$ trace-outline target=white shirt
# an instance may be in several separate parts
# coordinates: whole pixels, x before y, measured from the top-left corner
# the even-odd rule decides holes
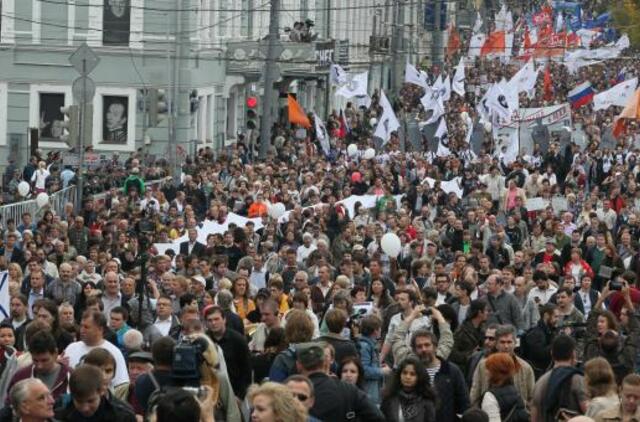
[[[171,326],[172,322],[172,318],[170,317],[165,320],[162,320],[156,319],[154,326],[161,334],[163,336],[168,336]]]
[[[307,248],[304,244],[300,246],[299,246],[296,251],[296,259],[297,263],[301,264],[305,263],[304,262],[311,253],[317,249],[315,245],[311,244]]]
[[[409,343],[412,333],[420,329],[431,329],[431,319],[427,316],[423,315],[418,318],[414,319],[411,324],[407,333],[406,339]],[[392,317],[389,324],[387,335],[385,339],[385,343],[391,344],[395,334],[395,331],[405,318],[401,312]]]
[[[584,311],[584,315],[589,315],[590,312],[593,305],[590,299],[589,292],[585,292],[581,290],[578,293],[580,296],[582,300]]]
[[[69,366],[75,369],[80,363],[83,357],[95,348],[99,347],[108,351],[114,358],[116,362],[116,370],[115,375],[111,383],[111,387],[116,387],[122,384],[129,382],[129,377],[125,360],[120,350],[114,345],[108,341],[104,340],[101,345],[91,347],[82,341],[75,342],[68,345],[64,352],[65,356],[69,358]]]
[[[537,286],[530,290],[528,297],[528,300],[531,300],[538,305],[543,305],[547,303],[553,294],[557,292],[557,288],[550,286],[545,290],[540,290]],[[536,303],[535,298],[540,299]]]
[[[49,175],[50,175],[49,171],[41,169],[37,169],[33,174],[31,180],[31,182],[35,182],[35,185],[36,189],[40,189],[44,190],[46,185],[46,180]]]

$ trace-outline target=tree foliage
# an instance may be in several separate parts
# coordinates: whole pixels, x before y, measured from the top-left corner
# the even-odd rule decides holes
[[[613,22],[614,27],[621,33],[627,33],[629,37],[632,48],[636,49],[640,47],[640,0],[617,0],[611,7]]]

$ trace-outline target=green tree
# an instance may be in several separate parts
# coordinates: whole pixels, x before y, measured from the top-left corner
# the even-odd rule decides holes
[[[613,25],[619,32],[628,34],[632,48],[636,49],[636,48],[640,47],[640,0],[618,0],[613,5],[611,10],[613,19]]]

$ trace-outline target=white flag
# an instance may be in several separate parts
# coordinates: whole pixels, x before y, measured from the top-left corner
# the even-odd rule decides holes
[[[562,15],[562,13],[558,13],[556,21],[555,31],[558,32],[562,32],[563,30],[564,23],[564,19]]]
[[[494,83],[485,93],[483,97],[477,102],[476,109],[482,121],[487,122],[492,122],[491,115],[491,110],[488,104],[488,98],[492,95],[492,91],[494,90],[496,85]]]
[[[593,105],[595,111],[609,108],[611,106],[617,106],[624,107],[635,92],[638,82],[638,77],[625,81],[624,81],[605,91],[596,94],[593,99]]]
[[[330,151],[330,146],[329,137],[328,133],[324,124],[317,114],[314,111],[313,115],[316,133],[316,137],[319,141],[325,155],[328,155]]]
[[[431,88],[428,88],[424,96],[420,100],[423,106],[426,111],[433,111],[432,115],[424,124],[430,124],[434,123],[445,113],[444,106],[440,93],[435,87]]]
[[[348,76],[344,69],[340,65],[336,64],[331,64],[330,71],[330,80],[331,84],[341,86],[348,82]]]
[[[482,33],[478,33],[473,35],[470,40],[469,47],[468,56],[471,58],[480,56],[481,49],[484,44],[486,40],[486,35]]]
[[[383,139],[383,144],[388,141],[392,132],[397,130],[400,126],[399,122],[388,99],[383,91],[381,91],[380,96],[379,105],[382,107],[383,111],[373,136]]]
[[[448,101],[450,100],[451,94],[451,80],[449,76],[450,75],[447,75],[442,84],[441,91],[440,89],[443,102]]]
[[[0,273],[0,317],[3,319],[10,318],[10,303],[9,280],[8,271],[4,271]]]
[[[494,89],[490,90],[491,94],[487,97],[486,102],[486,106],[490,111],[494,115],[506,121],[510,120],[513,110],[510,103],[506,93],[501,85],[502,84],[494,84]]]
[[[446,123],[446,119],[441,117],[440,123],[436,131],[434,136],[438,139],[438,148],[436,154],[439,157],[445,157],[450,155],[451,153],[449,146],[448,129]]]
[[[507,11],[506,5],[502,4],[500,11],[496,14],[495,19],[495,31],[503,31],[507,32],[513,30],[513,22],[511,13]]]
[[[538,74],[533,63],[533,60],[531,60],[516,73],[508,83],[508,90],[515,90],[517,93],[522,92],[528,92],[535,88],[537,78]]]
[[[483,23],[481,16],[479,12],[477,12],[477,15],[476,20],[474,24],[473,30],[473,34],[475,34],[479,33],[482,27]]]
[[[347,82],[343,86],[339,88],[335,95],[338,95],[344,97],[348,99],[357,96],[364,96],[368,95],[367,87],[368,85],[368,72],[363,72],[363,73],[352,75],[354,74],[348,74],[347,78]]]
[[[461,56],[459,63],[456,68],[456,69],[451,85],[451,90],[459,95],[459,96],[464,97],[465,91],[464,85],[465,75],[464,61]]]
[[[422,87],[426,89],[428,86],[427,78],[425,73],[418,70],[407,61],[405,69],[405,82],[417,85]]]

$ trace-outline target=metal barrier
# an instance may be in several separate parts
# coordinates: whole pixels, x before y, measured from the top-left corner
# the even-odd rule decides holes
[[[37,205],[34,199],[14,203],[0,206],[0,213],[1,221],[4,225],[8,219],[13,219],[17,225],[20,224],[22,215],[26,212],[30,213],[34,218],[40,209]],[[76,197],[76,186],[72,185],[64,189],[51,194],[49,198],[50,208],[56,215],[63,215],[64,208],[67,203],[75,203]],[[145,182],[145,186],[149,189],[159,189],[166,181],[171,180],[171,177],[164,177],[166,178]],[[90,196],[97,201],[102,201],[106,198],[107,192]]]
[[[6,205],[0,207],[0,215],[4,224],[9,219],[14,219],[15,223],[20,225],[21,217],[26,211],[34,217],[39,210],[35,199],[33,199]],[[76,186],[71,186],[69,187],[54,193],[49,197],[50,209],[60,216],[64,209],[64,205],[68,202],[73,202],[76,194]]]

